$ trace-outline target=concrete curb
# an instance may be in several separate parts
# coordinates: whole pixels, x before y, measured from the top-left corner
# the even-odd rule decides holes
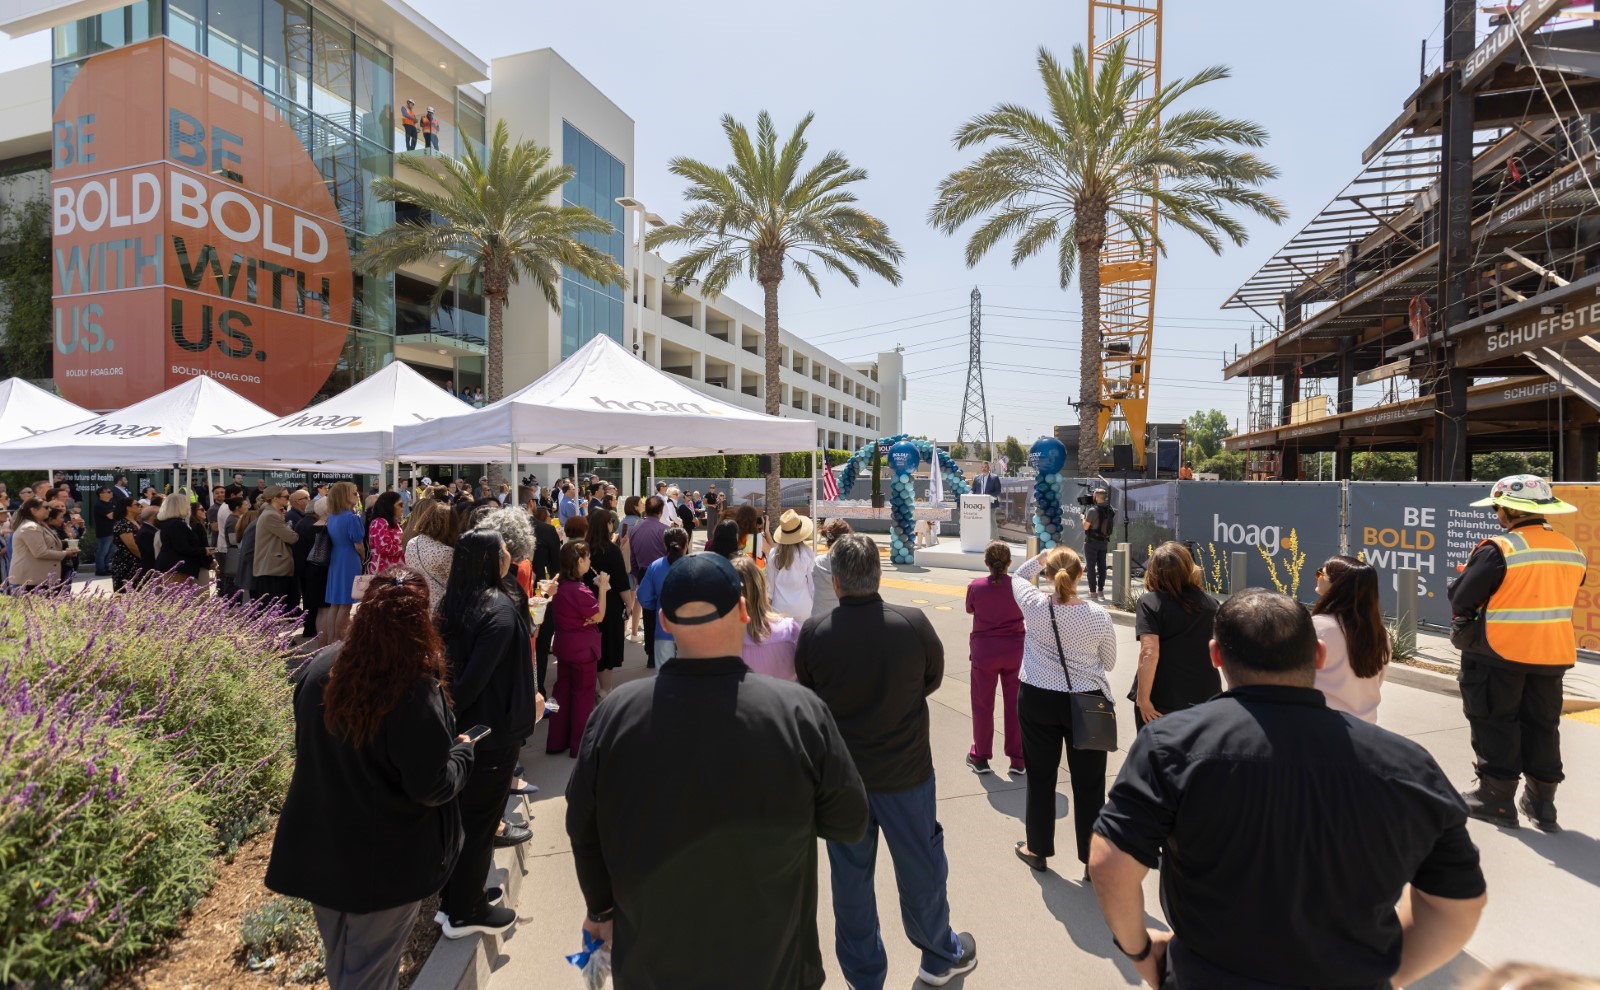
[[[500,935],[483,935],[453,940],[440,937],[412,984],[412,990],[482,990],[487,987],[495,967],[502,957]],[[501,886],[504,892],[502,904],[514,910],[519,908],[521,887],[528,872],[523,845],[495,850],[487,886]],[[513,796],[507,803],[508,816],[526,823],[531,817],[527,800],[522,796]]]

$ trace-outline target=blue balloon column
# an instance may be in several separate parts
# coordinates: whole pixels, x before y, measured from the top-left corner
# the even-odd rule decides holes
[[[914,562],[915,528],[913,471],[924,457],[937,464],[942,474],[945,491],[958,497],[970,493],[970,487],[961,469],[945,451],[936,449],[928,440],[900,435],[867,444],[856,451],[838,474],[837,481],[842,497],[848,497],[859,473],[864,467],[869,469],[873,450],[881,442],[891,443],[887,459],[890,479],[886,502],[891,511],[891,562],[909,564]]]
[[[1064,444],[1052,437],[1041,437],[1030,448],[1028,463],[1036,472],[1032,526],[1042,550],[1063,544],[1062,494],[1063,482],[1062,473],[1066,460],[1066,450]]]
[[[913,472],[920,462],[921,456],[915,443],[909,440],[900,440],[889,448],[888,463],[893,475],[887,501],[892,511],[890,535],[891,561],[898,564],[909,564],[914,562],[915,533]]]

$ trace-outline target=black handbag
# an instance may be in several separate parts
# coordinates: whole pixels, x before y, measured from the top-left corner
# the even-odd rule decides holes
[[[317,528],[312,546],[307,555],[307,563],[319,566],[324,566],[328,564],[331,553],[331,540],[324,528]]]
[[[1060,663],[1067,683],[1071,716],[1072,746],[1080,750],[1117,751],[1117,726],[1113,702],[1102,693],[1073,692],[1070,671],[1066,662],[1055,614],[1055,604],[1052,600],[1048,606]]]

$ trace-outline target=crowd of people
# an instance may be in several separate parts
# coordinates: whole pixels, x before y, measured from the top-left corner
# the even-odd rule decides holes
[[[939,987],[977,966],[977,940],[952,925],[926,701],[944,682],[945,648],[922,610],[883,601],[879,545],[838,519],[821,525],[792,510],[774,519],[663,483],[641,498],[594,477],[518,485],[406,483],[364,496],[350,481],[293,490],[237,477],[203,501],[188,491],[134,498],[122,480],[93,494],[95,557],[119,591],[140,580],[215,582],[219,593],[301,612],[308,660],[296,675],[296,769],[275,840],[267,886],[313,903],[333,986],[392,986],[422,899],[438,891],[445,938],[508,930],[517,916],[487,881],[493,848],[528,841],[531,829],[505,817],[509,797],[536,792],[518,761],[538,722],[547,720],[546,757],[574,759],[565,818],[590,935],[606,942],[619,986],[821,986],[815,839],[826,840],[839,964],[852,988],[882,988],[888,968],[874,889],[879,838],[890,849],[905,935],[920,953],[918,980]],[[988,545],[985,574],[968,586],[973,734],[966,767],[990,775],[998,690],[1008,773],[1025,779],[1025,809],[1015,857],[1042,873],[1055,855],[1058,769],[1067,761],[1075,854],[1118,946],[1150,986],[1251,986],[1407,984],[1450,960],[1473,933],[1487,885],[1465,819],[1556,830],[1560,677],[1575,655],[1570,624],[1543,621],[1573,599],[1584,556],[1543,519],[1567,508],[1537,479],[1503,480],[1488,500],[1507,535],[1481,544],[1451,587],[1479,782],[1460,794],[1422,747],[1375,725],[1391,654],[1374,567],[1359,558],[1332,556],[1317,569],[1314,606],[1253,588],[1216,602],[1185,546],[1171,541],[1153,549],[1134,616],[1139,665],[1129,692],[1135,738],[1108,793],[1107,756],[1119,743],[1109,678],[1118,656],[1110,613],[1079,589],[1087,563],[1074,549],[1055,546],[1015,567],[1006,543]],[[47,480],[8,501],[11,588],[48,588],[76,563],[72,493]],[[1170,931],[1147,928],[1142,880],[1158,868]],[[627,642],[638,642],[656,676],[617,682]],[[1385,822],[1385,843],[1367,842],[1371,821]]]

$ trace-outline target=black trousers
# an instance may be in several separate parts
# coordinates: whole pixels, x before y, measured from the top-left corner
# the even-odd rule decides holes
[[[647,666],[656,667],[654,649],[657,627],[657,609],[642,608],[642,619],[644,627],[644,648],[647,659]]]
[[[1033,687],[1025,683],[1019,686],[1018,707],[1027,771],[1025,835],[1029,851],[1042,856],[1055,856],[1056,782],[1064,745],[1071,788],[1078,861],[1087,863],[1092,827],[1106,799],[1107,752],[1098,750],[1079,750],[1072,745],[1070,704],[1066,693]]]
[[[546,676],[553,640],[555,625],[553,616],[547,615],[544,624],[540,626],[535,643],[536,691],[549,699],[549,693],[546,689]]]
[[[414,125],[403,125],[406,145],[406,150],[415,150],[418,136],[418,128]]]
[[[1107,558],[1109,545],[1106,541],[1092,540],[1085,540],[1086,569],[1091,593],[1101,593],[1104,589],[1107,571]]]
[[[1479,773],[1483,776],[1513,780],[1524,774],[1541,781],[1555,783],[1564,780],[1559,741],[1564,669],[1534,673],[1485,663],[1463,654],[1458,680]]]
[[[498,824],[504,815],[517,758],[516,749],[486,750],[479,748],[467,783],[458,797],[464,834],[463,848],[454,868],[441,893],[441,907],[451,919],[462,920],[479,916],[486,910],[485,885],[493,854],[493,840]]]
[[[291,609],[298,603],[299,595],[296,579],[291,575],[288,576],[255,576],[252,598],[259,599],[277,598],[281,601],[285,609]]]

